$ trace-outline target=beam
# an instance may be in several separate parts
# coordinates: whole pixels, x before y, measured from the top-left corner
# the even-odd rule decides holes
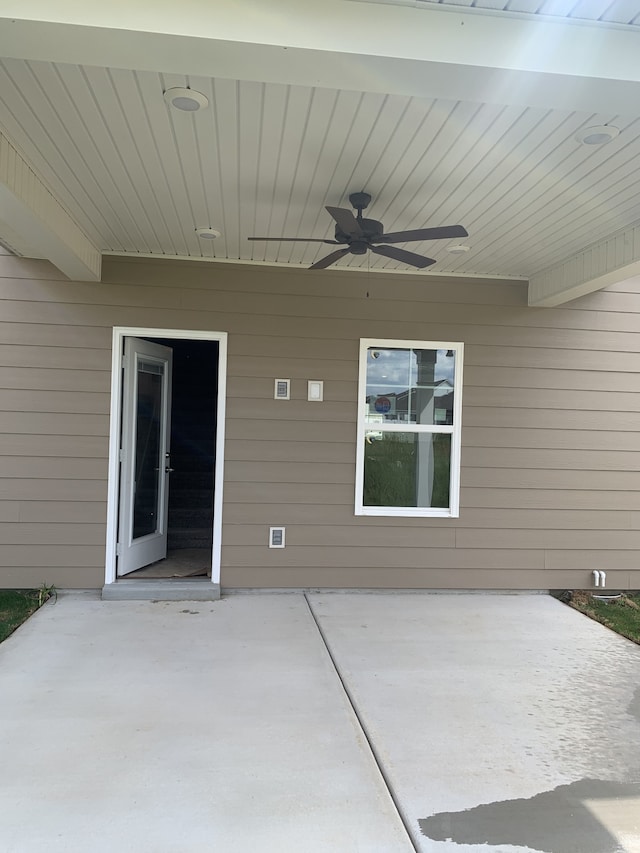
[[[640,100],[640,34],[633,28],[550,20],[451,12],[431,8],[335,0],[269,0],[269,4],[248,0],[222,0],[204,5],[200,0],[184,0],[179,4],[118,0],[108,4],[80,3],[75,0],[3,0],[0,12],[0,55],[7,57],[193,75],[438,98],[596,112],[627,114],[629,104]]]
[[[101,273],[101,253],[90,241],[37,175],[25,159],[5,136],[0,131],[0,239],[19,254],[31,257],[48,259],[65,275],[72,280],[99,281]]]
[[[528,304],[533,307],[553,307],[633,277],[640,275],[640,223],[636,223],[594,244],[554,267],[534,275],[530,279],[528,293]]]

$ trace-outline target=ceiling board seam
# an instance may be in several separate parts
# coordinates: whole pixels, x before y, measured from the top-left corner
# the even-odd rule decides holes
[[[340,164],[344,157],[348,141],[357,122],[357,118],[361,111],[365,97],[365,93],[358,93],[358,103],[357,108],[353,110],[350,123],[344,135],[339,154],[336,158],[334,166],[330,177],[328,181],[321,205],[316,214],[315,220],[310,232],[312,234],[321,228],[320,218],[323,214],[326,218],[325,208],[327,204],[336,202],[330,195],[330,189],[336,179],[336,174]],[[327,218],[327,223],[324,229],[324,234],[325,238],[331,238],[333,233],[331,226],[331,220]],[[387,96],[385,96],[378,110],[378,117],[387,102]],[[319,246],[312,259],[312,263],[315,263],[321,251]],[[341,189],[341,200],[344,189]]]
[[[134,149],[138,158],[140,168],[144,175],[149,190],[155,199],[152,183],[149,178],[145,163],[145,159],[142,155],[136,142],[135,136],[131,129],[131,125],[125,110],[117,87],[114,80],[112,71],[108,69],[108,77],[113,90],[114,97],[120,110],[122,123],[126,128],[131,141],[132,148]],[[130,171],[129,166],[124,158],[121,158],[124,171],[127,175],[132,185],[133,190],[137,198],[144,216],[145,216],[149,228],[159,248],[162,244],[151,217],[147,212],[147,209],[143,202],[139,192]],[[133,72],[134,84],[136,79],[135,72]]]
[[[314,166],[310,177],[306,182],[306,192],[302,204],[302,214],[298,219],[294,236],[299,239],[301,224],[304,218],[304,212],[308,206],[311,189],[316,176],[321,157],[321,153],[327,139],[330,127],[336,112],[338,97],[338,93],[333,93],[333,100],[328,118],[324,125],[324,130],[318,153],[314,160]],[[292,243],[289,253],[288,260],[290,261],[296,250],[296,245]],[[313,92],[313,97],[317,97],[317,91],[315,88]],[[309,108],[309,114],[313,107],[313,100]]]
[[[510,217],[507,232],[500,231],[498,236],[484,244],[479,256],[486,256],[491,248],[500,243],[508,239],[507,235],[514,230],[514,225],[513,218]],[[495,215],[487,220],[483,220],[483,226],[486,231],[493,230],[490,228],[500,214],[497,210]],[[566,140],[562,140],[555,144],[550,153],[554,154],[560,151]],[[531,165],[526,174],[525,177],[533,176],[536,168],[542,164],[539,163]],[[530,222],[531,202],[528,202],[526,211],[519,215],[524,218],[526,216]],[[566,153],[562,158],[555,168],[557,168],[568,159],[570,153]],[[498,201],[502,201],[508,192],[506,189],[503,194],[499,197]],[[539,187],[539,181],[535,181],[534,190]],[[517,183],[522,187],[523,178]],[[544,160],[549,160],[549,154],[546,154]],[[541,197],[539,193],[535,200]],[[550,132],[546,137],[550,136]]]
[[[620,211],[621,198],[628,193],[632,196],[629,203],[631,210],[635,210],[635,200],[637,195],[636,186],[640,187],[640,180],[630,183],[627,175],[611,183],[610,173],[604,173],[596,185],[592,185],[591,191],[601,183],[605,184],[607,196],[600,196],[598,205],[585,198],[586,190],[576,193],[553,212],[554,219],[549,218],[549,210],[554,200],[563,197],[558,193],[551,199],[546,199],[543,205],[537,209],[540,214],[536,220],[532,214],[528,222],[517,227],[516,234],[522,234],[523,229],[528,228],[542,218],[549,223],[537,236],[541,246],[546,233],[558,234],[558,224],[567,225],[568,221],[566,215],[561,212],[568,206],[571,210],[576,210],[576,200],[580,200],[580,205],[590,208],[586,221],[584,215],[574,217],[580,219],[582,231],[574,232],[574,241],[578,247],[584,246],[584,240],[589,238],[579,234],[584,233],[590,221],[596,222],[601,230],[603,216],[602,205],[608,208],[607,200],[615,197]],[[566,245],[566,238],[559,234],[557,241],[563,246],[564,256],[572,249]],[[523,254],[516,253],[513,257],[515,265]],[[548,254],[554,244],[545,244],[545,250]],[[623,193],[618,192],[618,184],[623,184]],[[620,166],[616,166],[611,172],[619,171]],[[536,201],[546,197],[540,195]],[[531,211],[531,203],[527,207]]]
[[[177,163],[182,183],[186,188],[187,182],[182,159],[180,155],[180,148],[177,137],[175,123],[170,113],[167,113],[170,132],[170,137],[172,141],[175,154],[175,158]],[[192,223],[195,219],[191,196],[186,192],[186,197],[187,207],[189,211]],[[180,227],[185,245],[189,246],[181,217],[179,217]]]
[[[128,176],[131,185],[131,177],[112,132],[110,123],[107,120],[101,104],[96,96],[94,88],[84,68],[80,68],[80,73],[84,78],[89,99],[93,102],[96,112],[99,116],[102,123],[104,137],[109,139],[112,146],[115,159],[119,161],[124,174]],[[112,181],[114,188],[124,207],[128,215],[130,222],[130,227],[139,234],[140,239],[145,240],[136,218],[120,188],[119,183],[112,176]],[[107,174],[112,175],[111,171],[107,166],[101,153],[98,148],[99,159],[104,163]],[[105,69],[107,78],[110,80],[108,69]],[[141,205],[143,212],[145,208]],[[135,190],[132,186],[132,188],[135,194]]]
[[[176,203],[171,188],[168,184],[162,163],[162,159],[157,145],[157,141],[153,132],[152,125],[147,104],[142,89],[141,81],[139,72],[133,72],[135,85],[139,100],[143,107],[143,120],[146,125],[149,137],[154,150],[159,169],[163,174],[165,178],[165,189],[171,201],[175,213],[176,211]],[[170,244],[174,253],[177,251],[172,232],[164,212],[163,206],[160,202],[158,195],[156,183],[148,175],[148,179],[155,202],[157,211],[161,219]]]

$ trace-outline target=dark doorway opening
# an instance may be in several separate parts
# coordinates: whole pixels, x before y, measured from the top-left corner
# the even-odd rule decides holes
[[[171,413],[171,444],[169,492],[167,558],[130,574],[130,578],[191,577],[211,575],[216,449],[219,342],[184,339],[164,339],[152,338],[154,342],[173,349],[173,367]]]

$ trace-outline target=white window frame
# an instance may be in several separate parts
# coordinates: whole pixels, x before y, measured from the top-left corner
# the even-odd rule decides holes
[[[372,338],[360,339],[358,398],[356,472],[355,485],[355,514],[367,516],[426,517],[459,517],[460,468],[461,456],[461,429],[464,343],[433,341],[418,341]],[[367,351],[372,348],[395,349],[453,350],[455,354],[453,425],[431,425],[382,423],[373,425],[366,420]],[[363,506],[365,433],[372,430],[383,432],[445,433],[451,435],[450,479],[450,506],[446,508],[418,507],[399,507]]]

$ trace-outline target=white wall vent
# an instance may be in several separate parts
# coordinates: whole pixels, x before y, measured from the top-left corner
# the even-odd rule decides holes
[[[269,548],[285,548],[285,527],[270,527],[269,532]]]
[[[291,379],[276,379],[274,385],[274,398],[279,399],[290,400],[290,387]]]

